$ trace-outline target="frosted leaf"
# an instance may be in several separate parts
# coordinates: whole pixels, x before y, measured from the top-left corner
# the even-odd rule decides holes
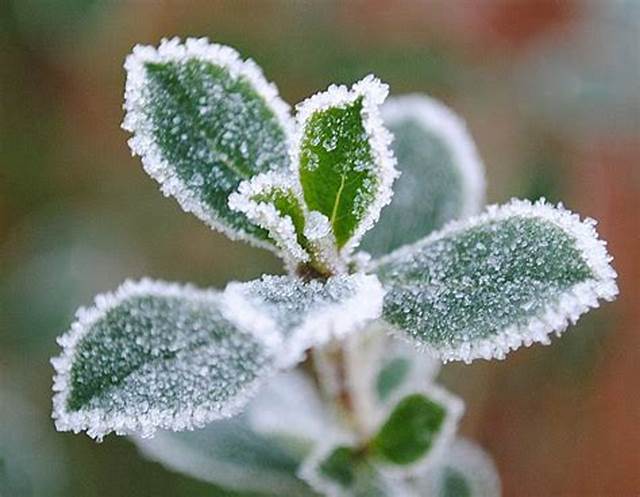
[[[299,279],[285,276],[266,276],[248,283],[230,283],[225,291],[225,305],[227,315],[236,316],[246,329],[257,330],[259,339],[268,344],[277,354],[277,366],[287,367],[300,361],[308,348],[326,343],[332,338],[342,338],[380,316],[383,294],[382,287],[375,276],[361,274],[333,276],[325,282],[315,280],[305,282]],[[247,307],[260,311],[257,315],[246,312]]]
[[[278,496],[312,497],[316,495],[296,474],[301,461],[297,455],[275,440],[262,436],[251,429],[243,415],[234,418],[215,421],[202,429],[189,432],[158,432],[151,438],[135,437],[133,440],[144,456],[160,463],[167,468],[187,475],[231,490],[260,492],[260,495]]]
[[[386,289],[383,318],[394,327],[398,335],[405,337],[444,360],[463,360],[468,362],[476,358],[503,358],[508,351],[537,342],[549,343],[549,333],[559,334],[586,311],[599,306],[599,300],[613,300],[617,294],[616,275],[604,242],[598,239],[593,220],[583,220],[560,206],[554,207],[542,201],[534,203],[515,200],[502,207],[492,206],[482,215],[463,222],[452,222],[442,230],[411,246],[404,247],[377,262],[375,269]]]
[[[417,480],[416,485],[420,495],[424,495],[436,497],[500,497],[501,493],[500,479],[494,464],[489,455],[477,445],[469,440],[458,438],[449,446],[438,464],[424,476]]]
[[[307,214],[307,220],[304,233],[309,242],[311,252],[318,267],[323,268],[332,274],[339,274],[346,272],[346,265],[344,259],[340,257],[337,247],[336,240],[329,219],[323,214],[317,211],[312,211]]]
[[[222,231],[232,238],[240,238],[268,248],[273,247],[265,231],[251,222],[242,214],[229,208],[227,198],[242,181],[269,170],[289,168],[289,148],[291,125],[288,107],[280,98],[274,85],[266,81],[260,68],[251,60],[242,61],[238,53],[229,47],[209,43],[207,39],[188,39],[183,43],[175,38],[162,41],[159,47],[136,46],[126,62],[127,77],[123,128],[133,133],[129,143],[133,153],[141,157],[145,170],[160,183],[164,194],[175,197],[186,212],[191,212],[212,227]]]
[[[270,236],[276,243],[281,250],[282,256],[289,266],[294,268],[299,263],[309,261],[309,243],[305,236],[305,220],[304,203],[298,186],[290,177],[280,173],[270,172],[258,175],[250,180],[241,183],[237,192],[231,194],[229,198],[229,205],[231,209],[245,214],[249,220],[268,231]]]
[[[97,296],[93,307],[79,310],[70,331],[58,340],[64,351],[52,361],[56,371],[53,388],[55,392],[53,416],[58,430],[79,432],[85,429],[91,437],[101,438],[111,431],[121,434],[136,432],[148,437],[157,427],[175,430],[193,429],[213,420],[235,414],[246,402],[264,376],[271,372],[274,361],[271,350],[259,338],[255,329],[248,330],[240,320],[224,314],[221,293],[143,279],[139,282],[126,282],[114,293]],[[245,308],[244,312],[255,315],[255,325],[260,321],[257,309]]]
[[[440,362],[433,357],[420,353],[412,346],[391,336],[388,325],[382,321],[378,320],[371,323],[363,330],[348,337],[344,343],[345,365],[344,375],[351,394],[351,403],[359,425],[359,431],[369,436],[373,434],[388,412],[388,403],[395,401],[401,396],[424,389],[432,383],[440,367]],[[316,366],[323,368],[322,360]]]
[[[420,497],[402,479],[393,478],[381,472],[366,457],[364,451],[354,448],[348,439],[332,438],[328,437],[304,462],[299,472],[300,477],[310,484],[316,491],[328,497]]]
[[[394,185],[394,194],[391,203],[383,209],[379,220],[375,227],[366,234],[362,242],[362,248],[375,256],[381,256],[403,245],[417,241],[451,220],[477,214],[483,203],[485,190],[484,167],[471,137],[463,121],[443,104],[424,95],[417,94],[391,98],[382,106],[382,114],[385,123],[394,136],[393,148],[401,175]]]
[[[384,405],[392,399],[401,395],[405,395],[412,391],[423,389],[433,382],[440,369],[441,362],[431,356],[418,353],[415,348],[404,342],[386,337],[389,342],[385,342],[377,361],[376,375],[372,386],[378,403]]]
[[[403,397],[399,394],[395,396],[394,402],[388,404],[387,413],[377,433],[369,443],[370,458],[387,473],[399,476],[418,475],[437,462],[454,437],[461,417],[464,411],[464,402],[440,386],[431,385]]]
[[[336,422],[323,404],[317,389],[310,378],[300,370],[295,370],[281,373],[269,381],[261,390],[259,394],[249,405],[246,411],[250,426],[257,432],[266,435],[282,437],[286,439],[293,439],[308,448],[321,441],[332,431],[337,431]]]
[[[397,175],[395,168],[395,159],[390,149],[391,136],[384,127],[378,111],[388,92],[388,87],[372,76],[368,76],[348,89],[344,86],[330,86],[327,91],[314,95],[297,106],[298,133],[292,151],[292,166],[301,183],[308,210],[319,212],[328,218],[338,247],[343,253],[348,254],[359,242],[364,233],[376,222],[383,206],[390,202],[392,194],[392,184]]]

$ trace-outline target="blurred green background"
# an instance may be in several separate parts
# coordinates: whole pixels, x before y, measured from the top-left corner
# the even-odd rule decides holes
[[[640,0],[421,0],[389,1],[33,0],[4,0],[0,4],[0,496],[5,478],[21,482],[17,497],[225,496],[221,491],[170,472],[141,458],[128,440],[111,436],[100,445],[81,435],[55,433],[50,416],[51,376],[50,357],[57,354],[56,336],[65,331],[77,306],[89,304],[94,294],[114,288],[126,277],[148,276],[214,286],[279,270],[279,263],[266,252],[229,242],[164,197],[129,152],[122,129],[123,60],[135,43],[157,43],[162,36],[204,36],[235,47],[258,62],[291,104],[335,82],[349,83],[373,71],[391,85],[392,93],[426,92],[445,101],[466,119],[488,169],[489,202],[504,202],[512,196],[563,200],[568,207],[599,220],[599,233],[608,240],[620,277],[621,295],[617,302],[590,314],[549,347],[538,346],[511,354],[506,361],[445,366],[441,379],[469,402],[462,430],[493,454],[503,481],[505,497],[636,496],[640,491],[640,306],[638,302],[640,274]]]

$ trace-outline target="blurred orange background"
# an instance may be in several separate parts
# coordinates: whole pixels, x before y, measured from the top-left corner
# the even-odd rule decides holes
[[[614,257],[622,294],[617,301],[589,314],[549,347],[538,346],[511,354],[506,360],[444,367],[441,380],[468,402],[462,432],[480,442],[495,458],[507,497],[640,496],[640,303],[640,0],[421,0],[389,1],[33,0],[5,0],[0,8],[0,459],[18,458],[36,496],[232,496],[145,461],[127,440],[112,436],[99,446],[84,436],[55,433],[50,417],[51,369],[47,359],[58,352],[55,337],[65,331],[76,307],[90,303],[94,294],[111,289],[127,277],[150,276],[211,286],[281,270],[269,253],[230,242],[180,210],[175,201],[164,199],[125,145],[127,136],[121,129],[125,57],[135,43],[156,43],[164,36],[207,36],[256,60],[291,104],[335,82],[350,83],[372,71],[390,84],[392,93],[425,92],[443,100],[466,119],[487,167],[490,203],[501,203],[514,196],[562,201],[571,209],[596,219]]]

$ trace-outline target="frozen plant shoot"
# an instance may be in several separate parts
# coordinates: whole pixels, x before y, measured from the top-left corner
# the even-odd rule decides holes
[[[232,282],[222,291],[150,280],[128,281],[114,292],[97,296],[92,307],[79,310],[70,330],[58,340],[63,352],[55,359],[53,414],[58,431],[85,432],[99,440],[111,432],[131,437],[145,455],[173,469],[238,491],[255,491],[270,497],[353,497],[498,496],[501,488],[491,460],[479,447],[455,435],[464,403],[434,382],[441,361],[501,358],[523,345],[546,343],[602,300],[611,300],[618,294],[611,259],[594,228],[595,222],[548,203],[514,200],[502,206],[483,208],[484,176],[482,163],[462,121],[443,105],[423,95],[387,98],[388,87],[371,75],[350,86],[332,86],[297,105],[294,115],[252,60],[242,60],[235,50],[200,39],[164,40],[159,47],[137,46],[126,60],[125,129],[131,132],[130,148],[165,193],[212,228],[277,254],[283,261],[287,275],[272,275],[244,283]]]

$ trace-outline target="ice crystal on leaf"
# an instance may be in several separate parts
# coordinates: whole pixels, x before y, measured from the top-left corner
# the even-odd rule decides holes
[[[612,300],[617,294],[615,275],[603,242],[598,239],[592,220],[582,221],[561,206],[554,207],[542,201],[532,204],[525,201],[513,201],[504,207],[491,206],[484,215],[450,225],[415,245],[404,247],[377,262],[375,269],[386,287],[384,318],[397,329],[398,333],[414,340],[423,347],[445,360],[455,359],[469,361],[476,358],[502,358],[510,350],[536,342],[547,343],[549,333],[560,333],[588,309],[599,306],[599,299]]]
[[[382,123],[379,107],[387,96],[388,87],[372,76],[368,76],[348,89],[344,86],[330,86],[327,92],[316,94],[297,106],[298,129],[296,143],[292,149],[292,164],[300,178],[305,200],[310,209],[324,214],[330,221],[338,248],[347,253],[356,247],[364,233],[377,221],[381,210],[391,199],[393,182],[397,175],[395,168],[395,159],[390,149],[391,136]]]
[[[333,336],[343,336],[365,322],[379,316],[382,303],[382,290],[375,276],[347,275],[333,278],[324,283],[314,281],[309,283],[287,277],[268,277],[249,283],[231,283],[223,293],[146,280],[126,283],[115,293],[98,296],[94,307],[80,310],[70,332],[59,339],[64,353],[53,361],[57,374],[54,380],[54,416],[59,430],[88,430],[89,435],[100,438],[108,432],[152,434],[156,428],[180,430],[201,426],[207,422],[234,414],[243,406],[261,381],[276,369],[288,367],[301,360],[306,349],[323,343]]]
[[[484,196],[484,170],[470,135],[455,113],[427,96],[394,97],[383,105],[389,87],[370,75],[350,87],[333,85],[296,106],[296,119],[254,62],[241,59],[236,50],[201,39],[163,40],[158,48],[138,45],[127,59],[124,128],[131,132],[130,146],[150,175],[189,212],[230,236],[275,251],[283,260],[288,274],[230,283],[221,291],[149,280],[126,282],[115,292],[97,296],[93,306],[79,310],[70,330],[58,340],[63,352],[54,359],[53,416],[58,430],[87,433],[98,440],[110,433],[133,435],[142,453],[172,469],[238,491],[256,491],[271,497],[404,497],[499,497],[500,485],[494,465],[480,449],[455,436],[464,403],[434,382],[442,361],[501,358],[522,345],[547,342],[585,312],[616,296],[615,270],[592,220],[583,220],[560,206],[516,200],[478,215]]]
[[[185,210],[193,213],[213,228],[221,230],[232,238],[245,239],[269,248],[266,233],[241,214],[228,208],[227,198],[242,181],[262,172],[289,167],[289,143],[292,126],[288,105],[281,100],[274,85],[266,81],[259,67],[250,60],[243,61],[235,50],[229,47],[209,43],[206,39],[187,39],[184,44],[176,38],[162,41],[159,47],[137,46],[126,62],[127,75],[124,128],[134,134],[129,142],[133,153],[140,156],[146,171],[161,184],[163,192],[176,198]]]
[[[393,198],[389,206],[383,209],[380,219],[373,229],[366,234],[361,247],[377,257],[406,244],[414,242],[440,228],[449,221],[478,213],[482,206],[485,188],[484,167],[463,121],[444,105],[426,96],[416,94],[390,98],[382,107],[382,118],[394,136],[393,148],[401,175],[395,182]]]

